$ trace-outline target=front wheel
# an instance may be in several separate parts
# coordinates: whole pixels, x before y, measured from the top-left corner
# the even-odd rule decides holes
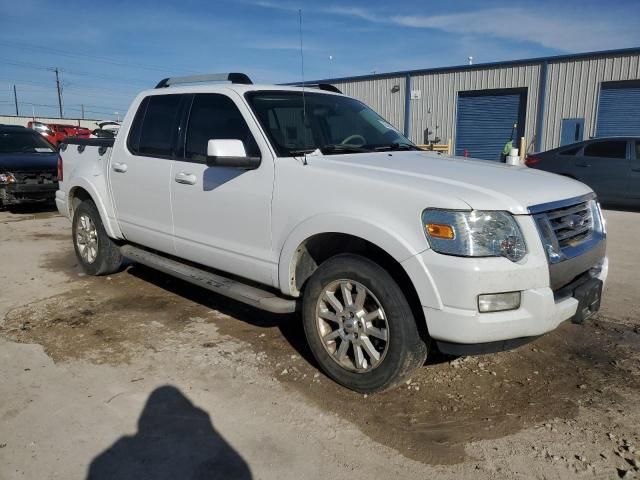
[[[72,227],[73,242],[76,256],[81,265],[84,272],[90,275],[105,275],[113,273],[120,269],[123,259],[118,246],[107,234],[102,223],[98,210],[92,201],[83,201],[74,212]]]
[[[403,292],[388,272],[374,262],[358,255],[344,254],[332,258],[320,265],[309,280],[303,299],[303,322],[307,339],[314,356],[327,375],[345,387],[363,393],[370,393],[385,390],[403,381],[417,368],[423,364],[427,354],[427,346],[421,337],[414,317]]]

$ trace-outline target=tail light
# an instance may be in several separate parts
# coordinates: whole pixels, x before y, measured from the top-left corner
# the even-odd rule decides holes
[[[58,155],[57,166],[57,178],[59,182],[63,182],[63,161],[61,155]]]
[[[541,158],[536,156],[531,155],[527,155],[525,162],[525,165],[530,167],[537,164],[541,161]]]

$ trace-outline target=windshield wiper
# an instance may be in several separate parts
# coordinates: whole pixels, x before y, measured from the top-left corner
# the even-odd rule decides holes
[[[400,143],[395,142],[390,144],[377,147],[374,148],[375,151],[386,151],[413,150],[417,151],[421,149],[414,145],[410,144]]]
[[[289,154],[293,156],[296,156],[308,154],[313,152],[317,149],[313,148],[309,148],[311,149],[305,149],[289,150]]]
[[[362,147],[346,144],[327,144],[319,147],[323,154],[329,153],[342,153],[346,152],[351,153],[358,153],[369,152],[370,150]]]

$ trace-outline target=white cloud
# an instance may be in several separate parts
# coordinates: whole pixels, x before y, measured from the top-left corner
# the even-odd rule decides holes
[[[365,20],[373,22],[378,22],[383,21],[383,17],[381,17],[375,13],[369,10],[363,8],[353,7],[330,6],[320,9],[324,13],[354,17]]]
[[[361,8],[332,6],[321,9],[325,13],[346,16],[377,23],[382,22],[406,27],[430,29],[461,35],[461,37],[482,36],[519,42],[529,42],[560,51],[575,52],[618,48],[637,45],[640,41],[640,31],[635,24],[637,19],[611,7],[594,15],[573,10],[561,11],[564,7],[560,6],[552,11],[538,11],[522,8],[495,8],[450,14],[427,16],[416,15],[410,16],[395,15],[385,16],[378,11]]]
[[[260,50],[293,50],[300,51],[300,43],[299,39],[293,39],[291,40],[264,40],[246,44],[245,48]],[[314,51],[318,50],[318,47],[314,45],[310,45],[304,42],[304,51]]]
[[[640,40],[640,35],[636,29],[625,28],[624,18],[617,16],[610,18],[606,16],[594,17],[584,15],[574,12],[570,15],[563,15],[558,12],[534,12],[518,8],[498,8],[456,14],[431,16],[395,16],[390,19],[394,24],[417,28],[427,28],[465,35],[483,35],[515,41],[526,41],[536,43],[545,47],[565,51],[599,50],[634,45]]]

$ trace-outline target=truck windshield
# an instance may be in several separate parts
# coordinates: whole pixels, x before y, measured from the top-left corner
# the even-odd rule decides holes
[[[0,153],[50,153],[55,151],[51,144],[39,134],[32,131],[11,132],[0,132]]]
[[[303,104],[302,91],[247,92],[246,97],[279,157],[297,156],[320,149],[323,154],[356,153],[373,151],[419,149],[389,123],[364,104],[352,98],[336,95],[305,91]]]

